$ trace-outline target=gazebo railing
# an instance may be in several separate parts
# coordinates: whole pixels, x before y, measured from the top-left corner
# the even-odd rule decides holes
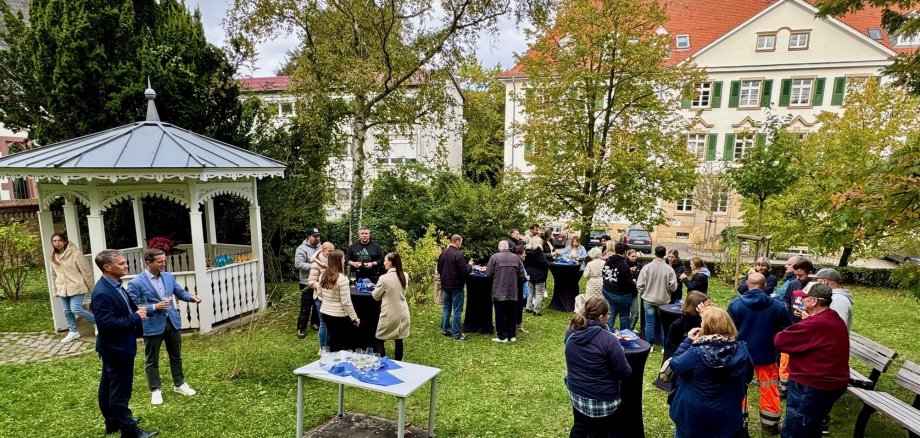
[[[181,325],[181,329],[196,329],[200,327],[199,314],[200,310],[197,304],[185,302],[174,298],[173,303],[180,312]],[[177,283],[192,295],[198,295],[198,290],[194,272],[190,271],[171,272],[175,277]],[[128,283],[138,274],[130,274],[122,277],[122,284],[127,288]]]
[[[211,281],[213,298],[214,323],[222,322],[258,309],[259,274],[259,260],[252,260],[247,262],[237,263],[223,267],[211,269],[207,273]]]

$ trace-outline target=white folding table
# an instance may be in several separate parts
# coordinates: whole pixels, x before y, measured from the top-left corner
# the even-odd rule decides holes
[[[337,414],[340,418],[344,412],[344,386],[350,386],[366,389],[398,397],[398,438],[404,438],[405,426],[406,397],[410,395],[426,382],[431,381],[428,433],[429,438],[434,437],[436,396],[436,379],[441,369],[399,361],[394,361],[402,368],[386,371],[404,382],[388,386],[383,386],[362,382],[351,376],[345,377],[335,375],[321,368],[318,360],[294,370],[298,379],[297,402],[297,438],[303,438],[303,385],[304,377],[308,377],[331,382],[338,384],[338,403]]]

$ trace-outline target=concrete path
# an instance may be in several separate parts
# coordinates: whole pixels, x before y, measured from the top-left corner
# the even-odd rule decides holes
[[[341,437],[362,438],[397,437],[397,422],[363,414],[347,413],[341,418],[334,417],[330,420],[305,433],[305,438],[336,438]],[[426,437],[427,435],[424,431],[407,425],[405,437]]]
[[[40,332],[26,333],[0,333],[0,365],[11,363],[23,364],[29,362],[50,360],[65,357],[72,357],[94,351],[94,345],[79,338],[67,343],[61,343],[62,335],[57,335]]]

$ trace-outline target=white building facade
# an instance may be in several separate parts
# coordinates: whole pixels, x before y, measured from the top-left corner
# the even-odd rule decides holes
[[[368,131],[364,147],[365,156],[370,160],[365,167],[366,182],[371,182],[382,172],[394,169],[404,164],[417,162],[428,168],[436,168],[457,172],[461,171],[463,150],[462,138],[463,120],[462,100],[459,91],[452,85],[444,85],[453,96],[453,105],[447,109],[443,124],[417,124],[405,133],[385,133],[376,127]],[[251,78],[241,80],[244,91],[252,92],[267,104],[272,111],[276,110],[278,119],[296,116],[296,97],[287,91],[291,78],[286,76]],[[346,147],[346,155],[332,158],[326,171],[335,181],[336,193],[334,202],[327,206],[327,219],[337,219],[348,212],[351,201],[352,179],[354,164],[350,151]],[[364,189],[367,195],[370,184]]]
[[[871,9],[838,18],[816,19],[813,3],[801,0],[740,0],[732,2],[705,0],[664,1],[671,19],[658,31],[673,37],[671,63],[693,62],[708,74],[705,82],[696,84],[696,98],[681,102],[686,119],[696,121],[686,136],[688,150],[697,154],[701,171],[717,171],[740,157],[751,147],[766,140],[763,128],[769,117],[774,116],[786,121],[788,130],[807,132],[817,129],[816,116],[823,111],[840,112],[848,90],[856,83],[880,79],[881,72],[898,52],[916,50],[920,41],[916,38],[888,35],[881,27],[881,10]],[[691,194],[677,203],[660,203],[670,221],[656,228],[653,236],[656,242],[700,243],[708,227],[712,236],[728,226],[741,224],[738,197],[726,192],[711,217],[695,208]],[[512,97],[526,89],[527,79],[519,65],[498,77],[506,86],[504,166],[529,173],[523,137],[512,128],[526,120],[526,115]],[[625,224],[613,223],[610,229],[625,228]]]

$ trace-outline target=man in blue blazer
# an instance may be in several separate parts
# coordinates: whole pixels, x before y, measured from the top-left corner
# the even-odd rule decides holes
[[[127,263],[122,251],[105,249],[97,254],[94,261],[103,274],[93,289],[91,307],[96,320],[98,331],[96,342],[96,349],[102,361],[102,370],[98,394],[98,403],[105,421],[106,433],[113,433],[120,430],[122,438],[129,437],[148,438],[158,434],[140,429],[128,406],[132,392],[134,361],[136,353],[136,337],[142,335],[142,321],[147,318],[147,310],[138,307],[123,288],[120,280],[127,272]]]
[[[145,371],[148,384],[152,392],[151,401],[152,405],[159,405],[163,403],[159,370],[159,357],[160,347],[165,340],[175,392],[189,396],[195,395],[196,391],[185,382],[182,368],[181,349],[181,324],[179,312],[173,305],[173,297],[188,302],[200,303],[200,298],[190,294],[179,285],[172,274],[165,271],[166,263],[165,253],[158,249],[148,249],[144,256],[146,270],[135,277],[128,285],[128,293],[147,310],[149,316],[143,323],[143,331],[145,350]]]

